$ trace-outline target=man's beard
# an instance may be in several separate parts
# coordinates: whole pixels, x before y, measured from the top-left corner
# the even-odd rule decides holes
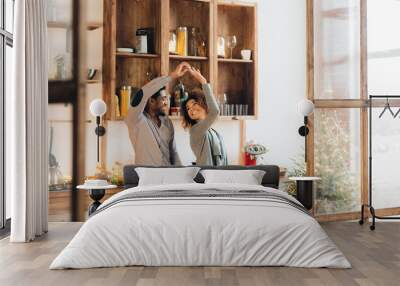
[[[157,116],[166,116],[166,112],[164,110],[160,109],[157,111]]]

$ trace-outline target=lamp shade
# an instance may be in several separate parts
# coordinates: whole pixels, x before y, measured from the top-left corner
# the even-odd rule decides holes
[[[107,110],[107,108],[106,104],[103,100],[99,99],[95,99],[90,103],[90,107],[89,108],[92,115],[98,117],[96,116],[101,116],[105,114]]]
[[[297,107],[300,114],[304,116],[308,116],[310,114],[314,111],[314,106],[313,102],[307,99],[304,99],[299,102]]]

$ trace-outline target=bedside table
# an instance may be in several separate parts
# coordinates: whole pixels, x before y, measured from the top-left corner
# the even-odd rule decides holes
[[[114,189],[118,187],[116,185],[98,186],[79,185],[78,187],[77,185],[77,189],[84,189],[88,191],[90,197],[93,201],[93,203],[89,206],[88,213],[89,217],[93,212],[97,211],[96,210],[101,204],[100,200],[103,198],[107,189]]]
[[[313,183],[314,181],[321,180],[321,178],[317,177],[308,177],[304,176],[306,177],[289,177],[289,180],[296,181],[296,196],[297,200],[301,202],[304,206],[306,209],[311,210],[313,206]]]

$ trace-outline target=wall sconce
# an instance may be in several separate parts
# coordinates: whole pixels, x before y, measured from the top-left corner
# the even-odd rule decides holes
[[[106,129],[100,124],[101,122],[100,120],[102,116],[106,113],[107,109],[106,103],[103,100],[99,99],[94,99],[90,104],[90,108],[89,108],[92,115],[96,117],[96,122],[97,126],[95,130],[95,134],[97,135],[97,162],[99,162],[99,137],[104,135],[106,131]]]
[[[308,115],[310,115],[314,110],[314,105],[312,101],[306,99],[302,99],[297,105],[298,111],[304,118],[304,125],[299,128],[298,132],[301,136],[305,137],[305,162],[307,162],[307,136],[309,132],[308,125]]]

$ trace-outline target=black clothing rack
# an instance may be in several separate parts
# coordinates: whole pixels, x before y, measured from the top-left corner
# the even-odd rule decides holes
[[[369,102],[368,100],[369,108],[369,132],[368,130],[369,136],[369,188],[369,197],[368,204],[362,204],[361,209],[361,219],[358,221],[361,226],[364,222],[365,217],[364,216],[364,208],[368,208],[371,214],[372,218],[372,223],[370,226],[370,230],[375,230],[375,223],[376,219],[387,220],[393,220],[400,219],[400,217],[396,217],[392,216],[391,217],[383,216],[377,216],[375,212],[375,208],[373,207],[372,198],[372,103],[373,99],[385,99],[387,100],[396,98],[400,100],[400,95],[369,95]]]

